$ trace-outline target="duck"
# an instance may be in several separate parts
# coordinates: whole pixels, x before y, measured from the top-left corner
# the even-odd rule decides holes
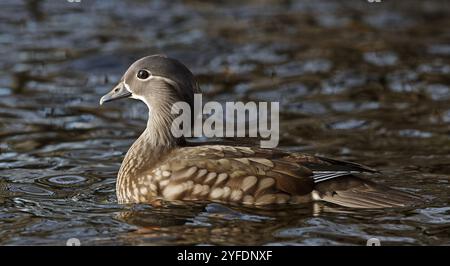
[[[216,202],[221,204],[244,205],[248,207],[296,205],[318,202],[352,208],[381,208],[404,207],[419,202],[421,198],[414,194],[373,182],[367,176],[380,175],[375,169],[356,163],[303,153],[286,151],[278,148],[262,148],[258,146],[244,145],[237,141],[220,143],[204,141],[191,142],[182,136],[174,136],[169,128],[176,116],[171,111],[171,106],[177,102],[184,102],[192,106],[195,93],[200,93],[200,88],[192,72],[181,61],[162,55],[150,55],[135,61],[126,71],[116,86],[100,99],[100,106],[108,102],[129,98],[143,101],[148,108],[148,119],[146,128],[129,149],[124,158],[117,175],[116,186],[118,204],[151,204],[158,201],[169,202]]]

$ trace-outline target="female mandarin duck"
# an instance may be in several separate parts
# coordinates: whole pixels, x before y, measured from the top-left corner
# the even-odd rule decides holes
[[[143,101],[149,109],[149,116],[146,129],[130,148],[125,157],[120,168],[116,185],[116,191],[119,203],[151,203],[157,200],[173,201],[182,200],[210,201],[250,205],[289,204],[299,204],[314,201],[323,201],[354,208],[379,208],[405,206],[419,200],[416,196],[376,184],[358,176],[364,173],[374,173],[372,169],[358,164],[298,153],[292,153],[276,149],[267,149],[235,145],[212,145],[204,144],[190,145],[182,138],[175,138],[170,131],[172,122],[175,117],[171,112],[171,107],[175,102],[184,101],[193,106],[194,92],[198,92],[198,86],[192,73],[179,61],[159,55],[155,55],[142,58],[131,65],[114,89],[100,99],[100,104],[114,100],[125,98],[131,98]]]

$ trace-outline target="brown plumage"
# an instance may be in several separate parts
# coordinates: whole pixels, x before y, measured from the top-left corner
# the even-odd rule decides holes
[[[184,101],[193,106],[193,93],[198,91],[198,86],[191,72],[183,65],[176,60],[157,55],[143,58],[132,64],[116,87],[101,99],[100,103],[127,97],[142,100],[149,107],[149,119],[145,130],[128,151],[120,168],[116,187],[119,203],[150,203],[156,200],[195,200],[252,205],[285,204],[297,204],[319,200],[356,208],[372,208],[404,206],[419,201],[418,197],[410,194],[385,187],[356,176],[365,173],[375,173],[372,169],[358,164],[297,153],[291,153],[276,149],[266,149],[236,145],[224,145],[200,143],[189,144],[182,138],[175,138],[169,130],[174,117],[170,112],[171,106],[178,101]]]

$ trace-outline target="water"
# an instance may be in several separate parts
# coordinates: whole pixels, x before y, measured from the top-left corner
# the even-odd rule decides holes
[[[378,237],[384,245],[450,245],[450,136],[450,45],[449,41],[450,7],[445,1],[386,1],[371,4],[364,1],[256,1],[228,1],[215,5],[193,1],[83,1],[1,1],[0,15],[0,245],[64,245],[69,238],[78,238],[83,245],[162,245],[171,244],[364,245],[369,238]],[[415,208],[361,211],[321,204],[275,209],[253,209],[212,204],[173,204],[158,208],[142,205],[118,205],[115,196],[115,177],[124,153],[145,127],[145,106],[129,100],[98,107],[99,98],[111,88],[132,61],[145,55],[163,52],[186,63],[197,76],[208,100],[277,100],[281,102],[281,145],[285,149],[323,155],[361,162],[384,172],[377,182],[422,195],[429,201]]]

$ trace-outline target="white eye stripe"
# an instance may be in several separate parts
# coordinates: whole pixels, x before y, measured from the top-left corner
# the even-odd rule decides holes
[[[159,76],[152,76],[156,79],[162,80],[164,82],[178,89],[179,91],[180,89],[178,83],[171,79],[165,77]]]

